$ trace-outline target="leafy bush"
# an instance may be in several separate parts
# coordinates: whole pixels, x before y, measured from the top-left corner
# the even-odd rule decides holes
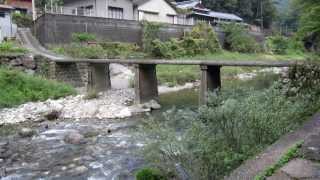
[[[72,41],[75,42],[86,43],[90,41],[94,41],[96,40],[96,36],[94,34],[84,33],[73,33],[72,36]]]
[[[313,93],[317,95],[320,94],[320,89],[317,87],[320,87],[320,66],[318,62],[314,61],[309,61],[311,62],[306,62],[302,65],[298,65],[291,68],[290,67],[288,79],[283,80],[283,83],[287,86],[284,86],[284,93],[285,91],[287,95],[295,95],[298,93],[309,94]]]
[[[160,37],[159,36],[159,35],[161,24],[152,22],[144,21],[142,22],[143,28],[143,38],[142,36],[143,51],[146,53],[151,54],[153,50],[153,47],[152,42]]]
[[[185,54],[185,48],[184,50],[181,46],[181,42],[176,39],[170,39],[169,41],[163,42],[158,39],[157,39],[152,42],[153,49],[151,54],[155,57],[164,58],[170,58],[168,59],[184,56]]]
[[[101,42],[103,43],[99,43],[106,52],[109,59],[110,58],[128,58],[128,57],[133,55],[137,52],[139,48],[137,45],[129,43],[111,42]]]
[[[13,13],[12,18],[13,22],[16,24],[17,24],[18,27],[31,27],[33,25],[33,21],[31,16],[27,14],[15,13]]]
[[[260,51],[259,45],[255,40],[242,25],[234,24],[225,24],[223,27],[225,34],[225,41],[224,48],[228,50],[237,52],[246,53],[254,53]]]
[[[219,52],[221,48],[216,35],[212,28],[208,24],[204,23],[200,23],[193,28],[191,32],[187,33],[182,40],[174,39],[170,39],[169,41],[163,42],[158,39],[152,41],[152,55],[156,57],[165,58],[176,58],[184,56],[192,56],[205,54]]]
[[[219,41],[215,32],[211,26],[209,24],[205,23],[198,23],[192,30],[189,34],[188,32],[185,38],[184,36],[184,40],[196,39],[201,42],[199,43],[200,49],[199,54],[204,53],[215,53],[220,51],[221,49],[221,47]],[[188,48],[188,46],[183,46],[186,48]]]
[[[28,51],[24,48],[18,47],[14,42],[8,41],[6,42],[4,42],[0,43],[0,53],[2,54],[17,53],[25,53]]]
[[[10,107],[24,103],[30,101],[42,101],[50,98],[55,99],[66,96],[74,94],[75,90],[71,86],[60,83],[50,80],[46,80],[42,78],[38,77],[31,76],[24,73],[5,69],[1,68],[0,71],[0,108],[6,107]]]
[[[164,180],[167,179],[163,177],[159,171],[154,169],[149,168],[146,168],[139,170],[136,175],[136,180]]]
[[[288,38],[285,37],[280,35],[276,35],[278,36],[271,36],[267,37],[266,42],[266,47],[269,53],[270,52],[276,54],[285,54],[289,44]]]
[[[196,112],[189,110],[172,110],[164,114],[162,119],[149,118],[144,123],[143,127],[144,137],[148,143],[143,152],[145,158],[151,163],[165,170],[174,170],[179,174],[175,164],[180,164],[190,177],[190,179],[217,179],[222,178],[247,159],[274,142],[282,135],[296,128],[302,123],[305,118],[318,110],[320,106],[319,96],[315,94],[297,93],[293,96],[286,96],[283,92],[283,86],[287,84],[276,83],[272,87],[262,90],[257,90],[245,88],[222,90],[219,94],[213,93],[210,98],[208,106],[201,107],[200,111]]]

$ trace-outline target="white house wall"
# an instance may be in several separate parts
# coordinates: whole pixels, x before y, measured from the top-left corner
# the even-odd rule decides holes
[[[15,37],[17,29],[16,23],[15,25],[11,20],[9,11],[8,13],[7,11],[5,14],[5,17],[0,17],[0,25],[1,35],[0,39],[2,40],[5,37],[9,37],[7,38],[14,37]]]
[[[109,6],[114,7],[122,8],[123,10],[123,18],[129,20],[134,20],[133,7],[133,5],[132,0],[106,0],[107,4],[106,7],[106,11],[108,15],[108,8]],[[99,6],[98,8],[100,8]]]
[[[164,0],[149,0],[149,1],[143,4],[138,7],[139,15],[139,20],[145,20],[161,22],[168,23],[173,23],[172,20],[168,15],[177,15],[177,12]],[[148,12],[158,13],[158,17],[156,19],[155,16]]]
[[[64,13],[68,14],[72,14],[72,10],[80,7],[84,7],[92,5],[94,10],[94,12],[93,16],[102,17],[107,17],[106,8],[106,0],[75,0],[77,1],[69,2],[64,4],[64,10],[63,8]]]

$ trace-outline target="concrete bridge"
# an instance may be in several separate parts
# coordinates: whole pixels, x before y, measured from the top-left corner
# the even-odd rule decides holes
[[[29,29],[18,29],[18,39],[34,54],[38,54],[46,58],[50,61],[45,63],[42,58],[39,63],[49,67],[49,78],[55,79],[71,83],[75,86],[85,86],[89,89],[94,89],[98,91],[105,91],[111,88],[111,84],[109,70],[109,64],[114,63],[134,65],[135,69],[135,103],[142,103],[147,102],[153,99],[158,100],[158,88],[156,70],[156,66],[161,64],[174,65],[198,65],[201,71],[201,82],[199,100],[199,104],[205,104],[207,101],[208,92],[221,88],[221,76],[220,71],[222,67],[227,66],[267,67],[288,67],[297,65],[299,63],[295,61],[232,61],[192,60],[159,60],[155,59],[137,60],[132,59],[128,60],[116,59],[77,59],[59,56],[45,49],[31,33]],[[83,80],[82,79],[86,79],[83,84],[78,82]],[[84,73],[87,78],[80,78]]]
[[[158,84],[156,70],[156,66],[161,64],[172,65],[198,65],[201,71],[200,79],[201,79],[199,99],[199,104],[206,104],[207,100],[208,92],[221,88],[221,68],[225,66],[235,66],[258,67],[288,67],[297,65],[299,63],[295,61],[223,61],[201,60],[169,60],[155,59],[137,60],[107,59],[64,59],[62,60],[54,60],[56,64],[73,63],[87,63],[88,65],[89,76],[88,81],[88,88],[93,89],[99,92],[106,91],[111,88],[111,84],[109,72],[109,63],[115,63],[133,65],[135,69],[135,77],[134,81],[135,85],[135,103],[144,103],[153,99],[158,100]]]

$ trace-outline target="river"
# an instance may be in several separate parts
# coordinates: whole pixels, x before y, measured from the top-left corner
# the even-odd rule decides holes
[[[79,179],[100,180],[104,179],[109,180],[118,179],[129,180],[134,179],[134,173],[145,165],[143,158],[138,152],[143,146],[143,141],[133,137],[133,133],[139,133],[136,126],[142,118],[146,118],[146,114],[125,119],[81,119],[77,120],[71,119],[66,119],[58,121],[47,121],[36,123],[13,126],[13,132],[23,126],[27,126],[32,128],[36,132],[36,136],[23,138],[12,132],[7,135],[0,136],[0,176],[2,180],[54,179]],[[161,117],[161,114],[174,106],[177,108],[197,108],[198,104],[198,89],[188,89],[182,91],[163,94],[160,97],[161,110],[152,112],[150,116]],[[245,83],[256,87],[263,86],[267,86],[275,79],[267,77],[267,82],[260,79]],[[66,143],[65,136],[79,134],[84,136],[75,144]],[[231,88],[235,83],[227,79],[224,83],[226,88]],[[4,130],[12,127],[0,127]]]

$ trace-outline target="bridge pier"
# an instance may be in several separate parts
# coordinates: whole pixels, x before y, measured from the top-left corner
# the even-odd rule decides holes
[[[199,101],[199,105],[205,105],[207,102],[208,98],[208,94],[211,90],[211,92],[217,89],[220,89],[221,85],[221,77],[220,72],[221,66],[214,66],[202,65],[200,66],[201,70],[201,81],[200,88]]]
[[[88,91],[93,90],[94,90],[97,92],[101,92],[106,91],[111,88],[110,74],[109,69],[109,64],[107,63],[103,64],[99,63],[89,63],[88,66],[88,84],[87,89]]]
[[[136,64],[134,65],[135,69],[135,103],[137,104],[141,104],[147,102],[151,100],[158,100],[158,85],[156,73],[156,65],[154,64]]]

